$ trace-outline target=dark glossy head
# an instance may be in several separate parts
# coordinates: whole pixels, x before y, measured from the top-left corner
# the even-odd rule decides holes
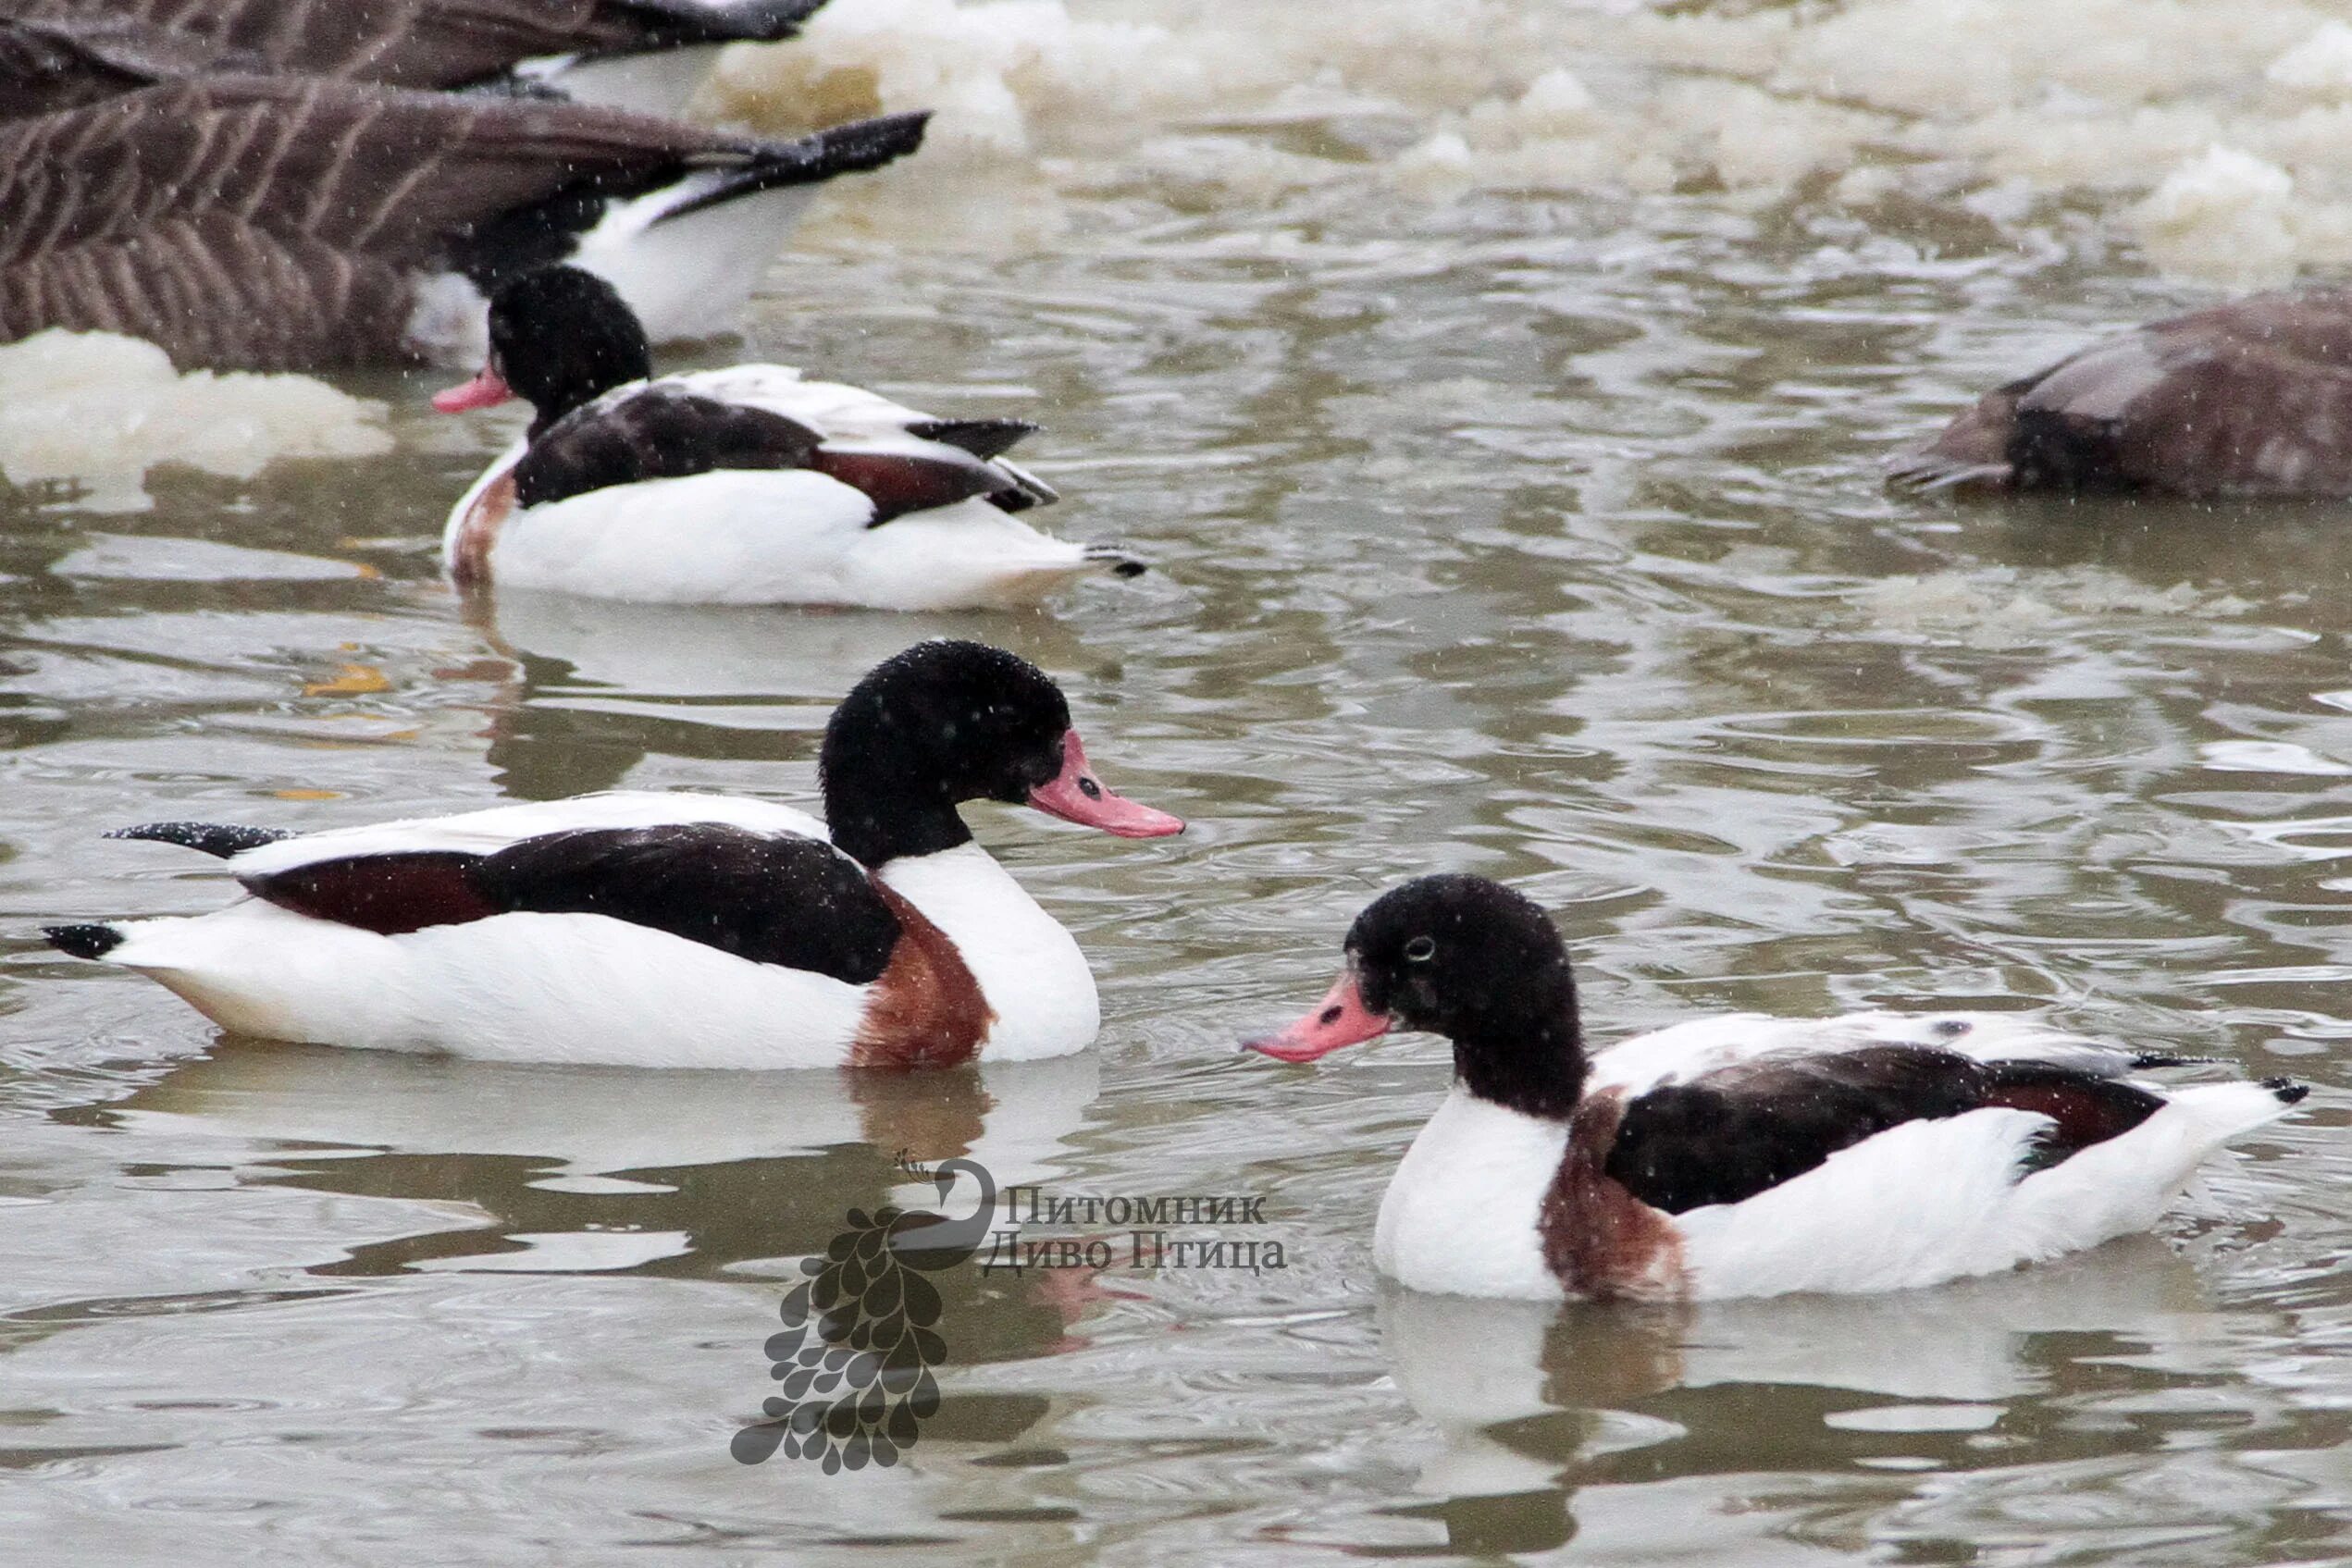
[[[1575,992],[1565,945],[1545,912],[1524,896],[1487,878],[1450,873],[1422,878],[1384,894],[1359,915],[1345,941],[1346,969],[1317,1008],[1279,1034],[1248,1043],[1250,1048],[1284,1061],[1306,1062],[1396,1026],[1442,1034],[1455,1043],[1457,1072],[1472,1093],[1530,1115],[1566,1116],[1580,1096],[1585,1073]]]
[[[956,846],[971,839],[955,809],[964,801],[986,799],[1020,803],[1124,837],[1161,836],[1182,831],[1182,821],[1112,795],[1092,773],[1059,688],[1042,671],[1013,654],[978,643],[942,639],[921,643],[877,666],[844,699],[828,724],[820,759],[827,815],[836,845],[868,866]]]
[[[533,433],[612,389],[652,376],[650,350],[639,321],[614,288],[601,278],[575,267],[554,266],[526,273],[499,287],[489,307],[489,354],[486,366],[472,381],[437,395],[433,404],[444,413],[486,407],[517,395],[531,402],[537,414]]]

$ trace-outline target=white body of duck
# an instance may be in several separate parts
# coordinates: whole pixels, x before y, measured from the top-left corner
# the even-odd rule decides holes
[[[861,984],[776,964],[749,962],[706,944],[598,913],[514,912],[390,935],[306,915],[253,895],[212,914],[126,922],[105,961],[146,972],[232,1033],[365,1048],[445,1051],[481,1060],[737,1068],[835,1067],[848,1063],[889,987],[887,979]],[[990,1062],[1033,1059],[1083,1050],[1100,1027],[1095,982],[1075,941],[976,844],[887,864],[874,876],[941,931],[961,957],[991,1013],[975,1055]],[[327,832],[259,846],[229,858],[230,874],[257,881],[333,861],[449,850],[483,856],[535,837],[585,829],[722,822],[766,836],[827,843],[824,825],[802,811],[758,800],[682,793],[619,792]]]
[[[1439,877],[1406,885],[1370,907],[1349,937],[1350,970],[1313,1015],[1254,1047],[1296,1062],[1385,1031],[1392,1018],[1455,1039],[1457,1083],[1405,1154],[1380,1207],[1373,1245],[1380,1271],[1419,1291],[1496,1298],[1689,1300],[1906,1290],[2048,1259],[2149,1228],[2222,1145],[2283,1115],[2306,1091],[2279,1080],[2163,1089],[2127,1075],[2169,1058],[2148,1057],[2009,1016],[1860,1014],[1809,1021],[1739,1014],[1675,1026],[1583,1057],[1563,947],[1539,909],[1482,878]]]
[[[852,858],[807,813],[764,801],[682,793],[619,792],[288,837],[264,830],[164,822],[121,832],[218,854],[251,896],[209,915],[51,929],[60,949],[147,973],[228,1030],[272,1038],[387,1050],[431,1050],[487,1060],[714,1068],[910,1067],[1043,1058],[1083,1049],[1100,1025],[1095,983],[1075,942],[961,828],[956,799],[1009,797],[1122,836],[1162,836],[1182,824],[1109,793],[1093,777],[1052,683],[1014,657],[976,644],[920,644],[860,682],[827,730],[827,805],[864,858]],[[959,739],[943,740],[944,722],[899,735],[892,717],[984,710]]]
[[[968,495],[877,521],[882,506],[857,485],[811,468],[720,468],[684,476],[639,478],[533,506],[515,504],[514,472],[530,447],[525,439],[503,451],[454,505],[443,531],[443,565],[459,580],[638,602],[727,604],[823,604],[907,611],[1028,607],[1089,575],[1134,574],[1136,563],[1122,549],[1062,540],[1037,530],[985,496]],[[768,410],[822,433],[826,451],[945,469],[960,476],[984,463],[1006,494],[1053,495],[1022,470],[910,433],[930,417],[855,386],[803,379],[796,368],[769,364],[669,376],[615,389],[601,403],[609,414],[648,389],[665,389],[745,409]]]
[[[1989,1106],[1950,1117],[1908,1120],[1832,1154],[1817,1167],[1748,1199],[1658,1216],[1657,1230],[1598,1294],[1694,1300],[1911,1289],[2045,1260],[2151,1228],[2204,1162],[2231,1140],[2284,1115],[2289,1105],[2272,1086],[2237,1081],[2174,1090],[2161,1109],[2131,1130],[2020,1176],[2052,1118],[2029,1110]],[[1439,1293],[1557,1300],[1577,1292],[1546,1258],[1544,1208],[1567,1154],[1573,1123],[1525,1115],[1479,1099],[1457,1084],[1410,1147],[1382,1201],[1375,1231],[1376,1266],[1409,1288]],[[1680,1025],[1596,1053],[1589,1095],[1632,1101],[1649,1090],[1742,1063],[1868,1045],[1913,1043],[1984,1061],[2049,1060],[2120,1073],[2132,1056],[2003,1015],[1863,1015],[1797,1022],[1745,1014]],[[1956,1040],[1938,1032],[1955,1023],[1968,1030]]]
[[[641,602],[843,605],[915,611],[1026,606],[1088,574],[1140,573],[1142,566],[1117,549],[1062,541],[1032,528],[1015,513],[1056,500],[1053,490],[998,455],[1034,427],[1016,420],[941,420],[853,386],[806,379],[794,368],[759,364],[653,378],[640,326],[615,290],[573,267],[533,273],[501,289],[489,306],[489,365],[475,381],[435,399],[445,412],[485,406],[519,392],[538,411],[529,434],[493,463],[452,508],[443,534],[443,563],[461,586],[502,586]]]

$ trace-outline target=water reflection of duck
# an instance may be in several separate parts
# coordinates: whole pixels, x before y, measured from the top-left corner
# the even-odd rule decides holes
[[[1100,1085],[1091,1055],[914,1074],[867,1071],[748,1075],[489,1063],[386,1053],[320,1053],[231,1039],[208,1058],[178,1068],[109,1113],[143,1136],[175,1141],[234,1139],[271,1181],[378,1196],[430,1195],[465,1205],[467,1218],[443,1229],[367,1249],[357,1267],[369,1273],[443,1260],[553,1269],[597,1254],[599,1236],[645,1237],[631,1264],[659,1273],[717,1278],[742,1263],[823,1251],[851,1209],[887,1201],[935,1208],[932,1187],[899,1166],[970,1158],[987,1167],[999,1189],[1051,1180]]]
[[[1182,821],[1120,798],[1096,780],[1058,686],[1025,660],[976,643],[928,642],[887,661],[848,694],[828,725],[822,761],[829,825],[762,799],[632,791],[291,837],[266,829],[177,822],[127,831],[222,856],[252,898],[204,917],[52,929],[62,950],[148,972],[229,1030],[267,1037],[390,1049],[436,1049],[485,1059],[682,1067],[942,1066],[1061,1055],[1090,1044],[1099,1022],[1093,978],[1075,943],[972,838],[956,808],[967,799],[1017,802],[1128,838],[1176,833]]]
[[[1285,1061],[1307,1061],[1403,1023],[1452,1040],[1457,1083],[1400,1164],[1380,1210],[1374,1253],[1380,1270],[1414,1288],[1469,1296],[1662,1301],[1901,1290],[2012,1268],[2149,1228],[2222,1144],[2281,1116],[2307,1092],[2282,1080],[2161,1089],[2125,1076],[2135,1068],[2174,1065],[2003,1015],[1862,1015],[1800,1021],[1744,1014],[1698,1020],[1626,1041],[1588,1059],[1565,944],[1541,908],[1483,877],[1426,877],[1383,895],[1360,915],[1345,941],[1347,970],[1314,1012],[1254,1048]]]
[[[909,615],[789,608],[651,605],[503,589],[468,601],[469,614],[489,644],[515,666],[514,676],[491,704],[487,753],[505,793],[525,799],[552,799],[590,790],[619,787],[650,754],[731,762],[803,762],[835,700],[873,668],[922,636],[990,641],[1050,670],[1117,669],[1077,639],[1063,622],[1050,616]]]
[[[1405,1511],[1442,1521],[1456,1549],[1533,1550],[1565,1542],[1577,1532],[1572,1502],[1579,1488],[1626,1479],[1648,1483],[1752,1472],[1767,1451],[1771,1469],[1838,1471],[1889,1454],[1950,1470],[2016,1462],[2013,1450],[1974,1447],[1970,1439],[1991,1426],[2036,1426],[2017,1405],[2066,1382],[2065,1364],[2086,1353],[2082,1335],[2098,1335],[2098,1354],[2194,1342],[2211,1331],[2195,1267],[2152,1238],[2129,1238],[2047,1267],[1872,1297],[1814,1295],[1664,1307],[1468,1300],[1386,1287],[1378,1304],[1382,1347],[1399,1389],[1441,1438],[1422,1463],[1415,1490],[1431,1500]],[[2053,1426],[2045,1440],[2094,1451],[2094,1438]]]

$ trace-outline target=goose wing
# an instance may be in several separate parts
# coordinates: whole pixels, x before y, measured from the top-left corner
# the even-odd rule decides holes
[[[785,184],[886,161],[920,138],[920,123],[864,122],[795,142],[769,144],[639,117],[555,103],[415,93],[326,80],[238,77],[164,84],[80,108],[0,124],[0,206],[12,220],[0,234],[0,340],[52,327],[121,331],[158,340],[179,362],[277,368],[400,358],[416,277],[464,261],[468,238],[543,204],[652,190],[700,167],[737,169]]]
[[[0,0],[0,18],[107,31],[117,41],[150,51],[166,70],[150,80],[224,69],[336,78],[421,89],[454,88],[495,76],[525,60],[543,56],[628,54],[700,43],[781,39],[791,36],[824,0],[214,0],[192,7],[185,0]]]

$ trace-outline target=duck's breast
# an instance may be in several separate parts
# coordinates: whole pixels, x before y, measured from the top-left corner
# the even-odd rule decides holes
[[[1457,1085],[1422,1130],[1400,1164],[1380,1205],[1375,1234],[1375,1262],[1380,1271],[1414,1290],[1467,1296],[1557,1300],[1564,1294],[1562,1283],[1546,1263],[1541,1228],[1543,1203],[1562,1165],[1569,1130],[1565,1123],[1523,1115],[1475,1097]]]
[[[1085,1048],[1099,1031],[1099,1007],[1094,979],[1077,943],[976,843],[947,850],[894,859],[876,872],[876,879],[914,907],[946,935],[978,985],[991,1017],[979,1056],[985,1060],[1024,1060],[1063,1055]]]

